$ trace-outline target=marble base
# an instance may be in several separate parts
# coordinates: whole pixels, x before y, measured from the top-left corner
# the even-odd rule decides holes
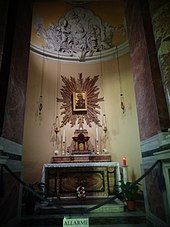
[[[116,199],[110,204],[106,204],[98,208],[91,211],[90,213],[93,214],[113,213],[124,212],[124,203],[118,199]],[[82,204],[62,205],[62,206],[67,213],[67,210],[69,214],[71,209],[72,213],[79,213],[79,212],[84,210],[85,209],[89,209],[93,208],[96,204],[90,204],[90,200],[88,205],[83,203],[85,203],[85,201],[83,201]],[[39,213],[42,214],[53,214],[62,212],[62,211],[58,209],[55,205],[51,206],[40,206],[39,209]],[[97,201],[96,202],[97,204]]]
[[[145,200],[146,216],[148,220],[152,223],[157,223],[156,227],[157,226],[165,227],[168,226],[167,223],[170,223],[170,190],[170,149],[166,150],[164,150],[157,152],[152,151],[153,155],[148,157],[144,158],[141,166],[142,168],[142,174],[144,174],[157,160],[161,160],[162,163],[157,165],[151,172],[151,173],[146,176],[143,182],[144,196]]]
[[[164,132],[158,133],[158,134],[151,137],[141,142],[141,149],[142,153],[147,152],[151,150],[155,150],[158,149],[163,146],[167,146],[170,145],[170,130],[167,131],[169,132]]]
[[[0,155],[0,165],[5,164],[7,163],[8,157],[9,156]]]
[[[91,211],[91,213],[112,213],[123,212],[124,210],[124,203],[118,199],[114,200],[112,204],[106,204],[98,208]]]
[[[80,162],[110,162],[111,160],[111,155],[107,154],[98,154],[100,155],[95,154],[91,155],[87,154],[83,154],[81,155],[74,155],[58,156],[53,156],[51,162],[52,163],[67,163],[71,162],[75,163]]]

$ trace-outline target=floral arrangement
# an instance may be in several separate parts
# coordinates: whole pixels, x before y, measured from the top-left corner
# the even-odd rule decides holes
[[[77,192],[77,198],[80,199],[85,199],[86,197],[86,192],[84,187],[82,186],[78,186],[76,190]]]

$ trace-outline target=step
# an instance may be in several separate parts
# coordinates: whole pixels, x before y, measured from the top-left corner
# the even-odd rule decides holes
[[[78,216],[81,217],[89,217],[89,226],[92,227],[103,227],[120,226],[136,226],[145,227],[146,225],[146,218],[144,214],[143,213],[135,212],[135,214],[131,213],[127,215],[127,214],[120,212],[122,213],[116,213],[108,215],[101,213],[95,214],[96,216],[93,214],[86,216]],[[41,227],[43,226],[47,226],[54,227],[52,226],[58,227],[62,227],[63,220],[64,216],[58,215],[33,215],[35,216],[23,217],[21,222],[21,226],[28,227],[32,227],[37,226]]]
[[[37,206],[37,213],[40,214],[53,214],[60,213],[60,214],[64,213],[68,214],[77,213],[83,214],[81,213],[108,213],[123,212],[124,210],[124,203],[118,199],[116,199],[111,203],[100,206],[100,204],[96,206],[95,204],[77,204],[61,205],[61,207],[65,210],[60,210],[60,207],[56,207],[55,204],[48,206],[50,205],[45,205],[45,206],[40,204],[38,208]],[[90,210],[90,211],[87,210],[91,209]]]
[[[37,209],[34,215],[27,215],[23,214],[20,227],[35,227],[33,226],[42,227],[48,226],[53,227],[63,227],[63,219],[65,216],[76,217],[89,217],[89,227],[110,227],[114,226],[119,227],[146,227],[146,218],[143,203],[138,203],[135,211],[129,211],[125,208],[123,203],[120,200],[116,200],[116,202],[111,203],[98,207],[100,205],[94,203],[89,205],[89,201],[86,201],[84,205],[74,200],[75,204],[71,204],[71,201],[60,201],[60,204],[63,208],[62,212],[57,206],[46,204],[42,204]],[[90,208],[92,210],[89,212],[84,212]],[[92,209],[97,207],[97,209]]]

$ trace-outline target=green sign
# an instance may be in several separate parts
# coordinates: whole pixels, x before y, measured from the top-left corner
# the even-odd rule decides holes
[[[63,222],[63,227],[89,227],[89,218],[78,218],[64,217]]]

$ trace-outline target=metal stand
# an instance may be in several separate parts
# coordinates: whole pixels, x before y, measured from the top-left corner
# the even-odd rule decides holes
[[[122,166],[123,172],[123,181],[125,185],[128,181],[128,166],[126,165],[127,166]]]

